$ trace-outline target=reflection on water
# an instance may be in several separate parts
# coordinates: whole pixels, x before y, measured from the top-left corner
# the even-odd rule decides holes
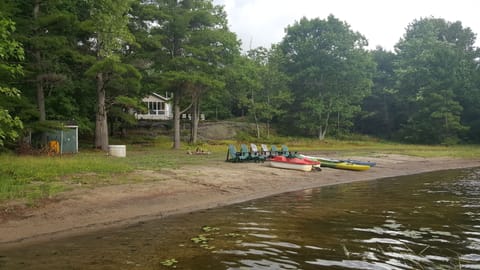
[[[480,169],[441,172],[358,183],[339,185],[285,194],[226,207],[137,224],[133,226],[10,250],[0,250],[0,269],[244,269],[480,269]]]

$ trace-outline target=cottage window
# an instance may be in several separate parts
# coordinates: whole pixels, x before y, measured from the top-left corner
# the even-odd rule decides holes
[[[163,102],[149,102],[147,103],[149,114],[154,115],[161,115],[165,114],[165,103]]]

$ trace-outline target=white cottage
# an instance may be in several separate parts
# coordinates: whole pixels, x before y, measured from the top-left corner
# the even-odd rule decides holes
[[[156,93],[153,93],[142,99],[148,109],[148,110],[145,114],[137,113],[136,118],[140,120],[144,119],[147,120],[169,120],[173,118],[172,107],[170,103],[171,97],[165,96],[160,95]]]

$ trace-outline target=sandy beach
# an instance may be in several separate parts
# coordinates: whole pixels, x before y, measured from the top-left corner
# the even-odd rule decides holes
[[[5,206],[0,218],[0,247],[7,248],[11,246],[23,245],[38,241],[45,241],[96,230],[132,224],[143,221],[241,202],[286,192],[356,181],[363,181],[435,171],[461,168],[480,167],[480,159],[468,160],[441,158],[424,158],[391,154],[372,157],[351,157],[353,158],[378,162],[376,166],[367,171],[358,172],[324,168],[320,171],[304,172],[272,168],[266,163],[230,163],[221,161],[205,166],[191,166],[173,170],[149,171],[139,171],[132,173],[132,177],[140,177],[146,180],[141,183],[106,186],[92,189],[79,188],[72,191],[63,193],[35,207],[11,208]]]

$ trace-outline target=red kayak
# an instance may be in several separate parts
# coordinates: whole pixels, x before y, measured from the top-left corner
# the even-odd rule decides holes
[[[270,163],[272,167],[287,169],[299,170],[304,171],[311,171],[314,166],[319,167],[320,166],[320,162],[307,159],[295,158],[288,158],[284,156],[277,156],[269,159]]]

